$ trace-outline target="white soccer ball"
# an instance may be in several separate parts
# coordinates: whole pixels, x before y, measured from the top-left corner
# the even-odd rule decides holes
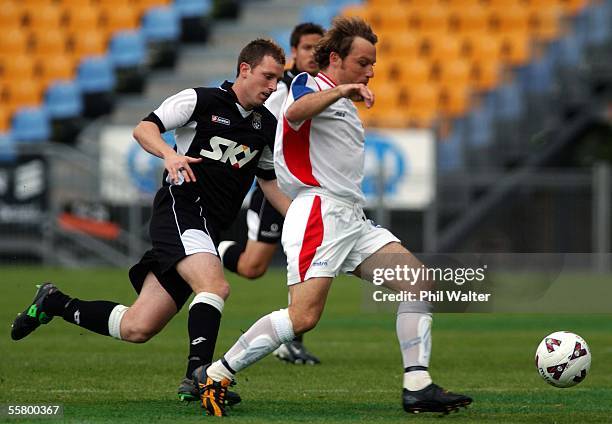
[[[558,331],[547,336],[542,340],[537,349],[535,359],[536,366],[541,377],[548,383],[556,387],[565,388],[573,386],[579,383],[585,379],[590,368],[591,362],[591,352],[585,340],[579,336],[573,333],[565,331]]]

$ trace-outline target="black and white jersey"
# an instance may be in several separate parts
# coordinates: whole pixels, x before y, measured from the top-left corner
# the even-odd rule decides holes
[[[278,82],[276,91],[272,93],[265,103],[265,105],[275,117],[278,120],[282,107],[288,95],[288,91],[291,84],[296,75],[300,73],[295,67],[295,64],[292,68],[284,71],[283,78]]]
[[[196,198],[201,196],[207,215],[215,219],[221,229],[227,228],[235,218],[255,176],[268,180],[276,179],[272,155],[276,128],[276,118],[264,105],[247,111],[240,105],[230,82],[226,81],[219,88],[198,88],[186,89],[167,99],[157,109],[143,120],[155,123],[159,128],[160,132],[175,129],[176,150],[178,154],[203,159],[200,163],[190,163],[197,181],[176,186],[173,190],[187,191]],[[164,186],[170,185],[168,172],[164,171]]]

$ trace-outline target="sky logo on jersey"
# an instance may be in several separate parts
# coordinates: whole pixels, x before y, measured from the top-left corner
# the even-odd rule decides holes
[[[200,151],[200,155],[207,158],[225,163],[229,161],[232,166],[236,168],[241,168],[251,160],[256,157],[259,151],[257,150],[251,151],[248,146],[240,145],[233,141],[219,136],[215,136],[210,139],[210,143],[212,150],[208,151],[203,149]],[[221,146],[225,146],[225,150],[224,152]]]
[[[231,121],[229,119],[215,115],[212,115],[211,117],[211,121],[217,123],[218,123],[229,126],[231,123]]]

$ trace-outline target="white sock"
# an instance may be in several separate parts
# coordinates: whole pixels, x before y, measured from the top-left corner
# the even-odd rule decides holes
[[[247,330],[229,350],[223,357],[223,359],[212,364],[208,370],[208,375],[216,381],[221,381],[222,378],[233,378],[234,374],[263,358],[284,343],[291,341],[294,337],[293,327],[287,309],[283,309],[271,313],[261,318]]]
[[[129,308],[123,305],[118,305],[113,308],[110,314],[108,321],[108,328],[110,336],[119,340],[122,340],[120,332],[121,324],[124,315]]]
[[[396,329],[402,355],[403,363],[405,370],[403,385],[406,389],[414,391],[422,389],[429,385],[432,381],[428,371],[431,348],[431,325],[432,319],[430,313],[408,312],[402,312],[397,315]]]

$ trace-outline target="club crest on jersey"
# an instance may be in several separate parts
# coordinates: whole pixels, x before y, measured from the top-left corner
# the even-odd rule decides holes
[[[253,117],[252,122],[253,128],[257,130],[261,129],[262,124],[261,123],[261,114],[257,113],[258,112],[253,112]]]
[[[211,117],[211,121],[217,123],[218,123],[229,126],[231,123],[231,121],[229,119],[215,115],[212,115]]]
[[[257,150],[251,151],[249,147],[244,145],[240,145],[233,141],[219,136],[215,136],[210,139],[210,145],[212,150],[208,151],[203,149],[200,151],[200,155],[207,158],[225,163],[229,161],[233,168],[241,168],[251,160],[256,157],[259,151]],[[226,147],[224,151],[220,146],[224,146]]]

